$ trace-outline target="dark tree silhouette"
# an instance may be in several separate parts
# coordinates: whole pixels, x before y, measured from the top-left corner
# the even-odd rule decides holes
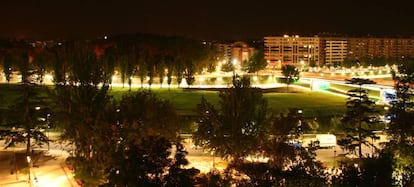
[[[414,161],[414,123],[413,119],[414,113],[414,104],[413,100],[414,96],[413,90],[414,76],[414,65],[412,63],[402,63],[397,70],[393,70],[394,89],[396,90],[396,100],[392,102],[392,106],[388,114],[391,118],[391,119],[387,133],[392,137],[386,148],[389,152],[393,154],[395,161],[393,166],[395,173],[402,177],[395,180],[402,186],[408,186],[414,184],[414,168],[412,164]]]
[[[288,89],[289,84],[291,84],[293,80],[298,79],[299,79],[299,69],[292,65],[285,65],[283,66],[282,66],[281,70],[286,82],[287,88]]]
[[[250,87],[250,80],[246,77],[234,77],[233,87],[220,92],[220,109],[216,110],[210,103],[203,98],[201,102],[197,107],[198,115],[198,129],[194,134],[194,139],[197,145],[204,145],[204,148],[215,151],[215,153],[223,157],[230,157],[233,161],[238,162],[251,153],[256,153],[265,129],[268,122],[267,117],[267,103],[262,96],[261,90]]]
[[[5,76],[5,78],[8,84],[10,82],[12,75],[12,55],[8,53],[6,53],[3,59],[2,64],[3,68],[3,72]]]
[[[255,73],[266,68],[267,64],[267,62],[264,58],[264,54],[263,51],[257,51],[253,53],[253,54],[246,63],[243,63],[244,68],[247,72],[251,73]]]
[[[365,139],[369,137],[376,138],[373,132],[372,132],[378,122],[376,118],[379,111],[374,110],[375,102],[369,99],[367,90],[363,89],[361,85],[368,84],[375,84],[375,82],[371,80],[367,79],[354,78],[346,81],[349,85],[350,84],[358,85],[358,87],[347,92],[348,98],[346,103],[347,105],[347,110],[345,115],[342,119],[343,124],[346,132],[347,132],[347,137],[339,141],[339,145],[349,150],[354,151],[358,148],[358,155],[361,159],[363,157],[362,150],[362,145],[371,146],[375,146]]]

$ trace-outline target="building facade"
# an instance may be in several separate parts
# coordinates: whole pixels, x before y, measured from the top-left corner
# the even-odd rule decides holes
[[[320,40],[318,36],[312,37],[301,37],[297,35],[293,36],[284,35],[283,37],[264,37],[264,49],[265,59],[268,63],[268,69],[280,69],[282,65],[286,65],[288,64],[298,66],[302,66],[308,64],[319,64],[319,54]]]
[[[320,38],[321,52],[320,54],[321,64],[328,65],[337,65],[342,63],[346,58],[348,54],[348,41],[344,38]]]
[[[357,62],[363,60],[378,58],[386,60],[404,58],[414,58],[414,38],[378,38],[370,37],[362,38],[340,37],[321,37],[317,36],[311,37],[301,37],[297,35],[293,36],[284,35],[277,37],[272,36],[268,37],[264,37],[264,50],[265,58],[268,63],[267,69],[280,69],[282,65],[291,64],[299,67],[306,66],[339,65],[347,59]]]
[[[372,37],[368,38],[348,38],[349,44],[349,53],[348,57],[354,59],[371,59],[376,58],[391,59],[406,58],[404,57],[414,58],[414,38],[379,38]]]
[[[243,62],[249,60],[249,59],[253,54],[255,50],[253,47],[247,46],[249,45],[244,42],[240,41],[228,44],[217,44],[217,47],[222,57],[220,60],[224,63],[237,63],[237,66],[241,67]]]
[[[236,61],[241,63],[240,64],[241,66],[244,61],[248,61],[251,56],[252,56],[254,52],[254,48],[253,47],[249,47],[246,43],[242,42],[239,41],[232,44],[232,61]]]

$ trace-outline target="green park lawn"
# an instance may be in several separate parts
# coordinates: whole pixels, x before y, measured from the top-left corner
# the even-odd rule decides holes
[[[268,101],[268,105],[271,110],[277,113],[285,112],[290,108],[298,108],[303,109],[305,117],[318,117],[342,114],[345,110],[345,98],[322,92],[297,91],[292,93],[280,92],[280,93],[276,90],[271,90],[264,93],[264,98]],[[200,103],[202,97],[204,97],[211,103],[218,107],[219,98],[218,95],[219,91],[203,90],[193,89],[189,90],[187,89],[171,88],[170,91],[165,88],[152,88],[151,91],[161,98],[168,100],[174,105],[180,114],[189,115],[195,114],[195,110],[198,103]],[[7,109],[13,102],[18,92],[16,85],[10,84],[0,84],[0,108]],[[110,90],[110,94],[116,99],[121,99],[123,94],[128,92],[129,88],[123,88],[115,87]],[[133,88],[132,91],[136,91],[140,88]]]
[[[278,93],[277,91],[273,92],[270,91],[263,94],[264,98],[267,100],[269,108],[276,113],[285,112],[290,108],[297,108],[303,109],[304,115],[308,117],[323,116],[328,116],[342,114],[345,110],[345,98],[343,97],[321,92],[312,92],[306,91],[290,93]],[[201,102],[201,98],[204,97],[211,103],[218,107],[219,98],[218,95],[218,91],[199,90],[193,89],[192,90],[172,88],[169,92],[168,89],[152,88],[151,91],[161,98],[168,100],[173,103],[179,113],[189,115],[194,114],[197,104]],[[121,98],[123,93],[128,92],[128,88],[113,88],[110,93],[117,99]],[[135,91],[139,89],[131,89]]]

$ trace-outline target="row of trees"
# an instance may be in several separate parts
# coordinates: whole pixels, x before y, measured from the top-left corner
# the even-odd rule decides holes
[[[43,81],[46,72],[54,72],[54,81],[61,84],[66,82],[70,69],[78,68],[82,68],[86,62],[85,58],[79,57],[97,58],[94,61],[107,72],[105,75],[109,84],[112,83],[112,76],[115,72],[120,78],[123,85],[128,84],[130,87],[132,83],[132,77],[139,77],[142,86],[145,81],[151,86],[157,77],[160,85],[165,84],[171,85],[174,76],[177,84],[180,85],[183,77],[189,86],[195,82],[194,75],[206,71],[215,71],[217,60],[222,58],[213,44],[202,43],[199,41],[176,37],[167,37],[154,35],[140,34],[134,35],[122,35],[107,39],[98,39],[90,41],[75,41],[61,42],[54,45],[46,46],[38,46],[34,47],[23,42],[17,43],[4,44],[0,49],[0,60],[5,78],[9,82],[13,76],[13,72],[20,72],[25,70],[20,66],[28,61],[36,67],[37,78],[40,83]],[[243,69],[247,72],[254,73],[265,68],[267,64],[262,51],[256,51],[251,58],[243,63]],[[233,71],[235,66],[228,62],[229,68],[223,68],[223,71]]]
[[[115,70],[121,79],[122,84],[127,84],[131,85],[133,76],[139,76],[142,85],[145,79],[151,86],[155,77],[159,77],[160,84],[164,84],[164,78],[167,77],[167,84],[170,85],[172,81],[172,76],[175,76],[179,85],[184,77],[190,86],[194,81],[194,75],[206,68],[213,70],[213,64],[218,56],[216,49],[213,45],[203,44],[201,42],[177,37],[166,37],[151,35],[138,34],[134,35],[120,36],[108,39],[101,39],[90,41],[72,41],[59,43],[53,46],[41,47],[33,47],[23,43],[7,46],[2,49],[0,55],[0,61],[2,62],[3,72],[7,81],[10,81],[14,71],[24,71],[20,65],[29,62],[34,65],[37,70],[39,81],[42,81],[46,72],[54,72],[54,82],[61,84],[66,84],[70,75],[71,69],[81,69],[85,66],[98,66],[106,71],[106,82],[110,83]]]

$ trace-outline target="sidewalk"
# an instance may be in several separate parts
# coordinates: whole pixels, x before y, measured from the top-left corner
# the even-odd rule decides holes
[[[13,154],[13,151],[5,150],[0,151],[0,187],[18,187],[22,186],[57,187],[77,187],[79,186],[76,182],[73,177],[72,171],[68,169],[64,161],[68,154],[67,152],[55,149],[50,149],[48,152],[46,149],[44,154],[30,169],[30,173],[31,183],[29,183],[29,177],[28,172],[11,173],[11,170],[14,168],[11,164],[10,159]]]

